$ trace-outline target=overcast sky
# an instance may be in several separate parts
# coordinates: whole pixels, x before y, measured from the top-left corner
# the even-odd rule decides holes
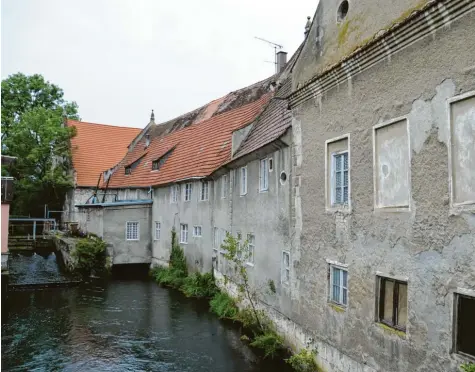
[[[81,119],[85,121],[126,126],[143,127],[148,122],[151,108],[155,110],[156,121],[161,122],[183,114],[227,93],[266,78],[274,72],[274,65],[263,61],[273,61],[274,49],[253,37],[258,36],[282,45],[290,58],[303,39],[306,17],[314,14],[319,0],[278,1],[274,0],[188,0],[180,1],[150,0],[2,0],[1,29],[1,79],[17,72],[28,74],[38,73],[64,90],[66,99],[78,102]]]

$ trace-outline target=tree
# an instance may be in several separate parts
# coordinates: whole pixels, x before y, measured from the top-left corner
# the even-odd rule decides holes
[[[12,206],[14,214],[43,216],[44,204],[49,204],[50,209],[61,209],[67,189],[74,185],[69,171],[71,164],[70,139],[75,133],[74,128],[64,127],[63,122],[63,110],[69,118],[77,118],[77,106],[75,102],[70,103],[63,100],[63,91],[55,85],[48,82],[40,75],[25,76],[19,72],[2,81],[2,153],[17,157],[17,161],[10,167],[10,173],[15,179],[15,187],[14,200]]]

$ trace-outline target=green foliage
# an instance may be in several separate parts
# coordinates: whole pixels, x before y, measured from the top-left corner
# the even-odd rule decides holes
[[[303,349],[297,354],[293,354],[290,358],[286,359],[286,362],[291,365],[294,370],[298,372],[314,372],[318,371],[318,367],[315,359],[316,353],[307,349]]]
[[[212,298],[215,294],[217,292],[217,288],[214,281],[213,275],[210,273],[201,274],[199,273],[195,273],[183,279],[185,280],[181,288],[182,292],[188,297],[207,298]]]
[[[283,339],[273,331],[267,331],[262,334],[255,337],[254,341],[250,343],[251,346],[264,350],[264,357],[269,357],[274,358],[283,348]]]
[[[72,257],[76,260],[76,269],[86,275],[92,274],[90,272],[98,273],[103,272],[108,267],[108,261],[106,255],[106,243],[102,239],[93,237],[79,239],[72,253]]]
[[[473,363],[466,363],[460,366],[460,367],[463,372],[475,372],[475,364]]]
[[[211,311],[218,315],[221,318],[235,319],[235,318],[238,313],[238,309],[236,305],[234,300],[227,294],[223,292],[217,292],[211,300],[210,303],[210,307]]]
[[[2,154],[18,157],[17,161],[10,166],[9,172],[15,179],[15,189],[13,207],[13,213],[19,215],[43,216],[44,204],[48,204],[50,209],[61,209],[67,189],[73,185],[72,178],[70,174],[71,158],[70,139],[75,133],[74,128],[63,127],[63,109],[69,118],[77,118],[77,104],[66,102],[63,98],[63,91],[55,85],[48,82],[40,75],[26,76],[19,73],[2,80],[1,96]]]

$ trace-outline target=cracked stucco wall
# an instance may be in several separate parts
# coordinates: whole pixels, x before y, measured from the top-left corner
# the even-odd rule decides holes
[[[312,337],[320,350],[319,361],[328,371],[405,371],[456,372],[463,358],[452,352],[452,317],[455,288],[475,289],[475,213],[451,210],[449,192],[449,122],[447,100],[457,95],[475,90],[475,34],[473,30],[475,15],[471,13],[402,52],[358,75],[352,77],[351,84],[341,84],[325,94],[302,104],[293,110],[294,139],[293,200],[296,206],[296,222],[293,260],[292,307],[290,318],[299,328],[307,338]],[[372,126],[403,116],[409,120],[411,188],[410,209],[402,212],[374,211]],[[348,213],[325,212],[325,141],[347,133],[351,133],[351,195],[352,211]],[[380,327],[375,321],[376,272],[408,278],[408,324],[405,336]],[[338,311],[328,304],[328,259],[348,264],[349,304],[345,311]],[[299,333],[289,329],[289,336]]]

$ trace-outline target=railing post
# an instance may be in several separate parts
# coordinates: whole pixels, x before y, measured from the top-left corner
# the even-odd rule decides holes
[[[34,220],[33,223],[33,239],[35,242],[36,238],[36,220]]]

